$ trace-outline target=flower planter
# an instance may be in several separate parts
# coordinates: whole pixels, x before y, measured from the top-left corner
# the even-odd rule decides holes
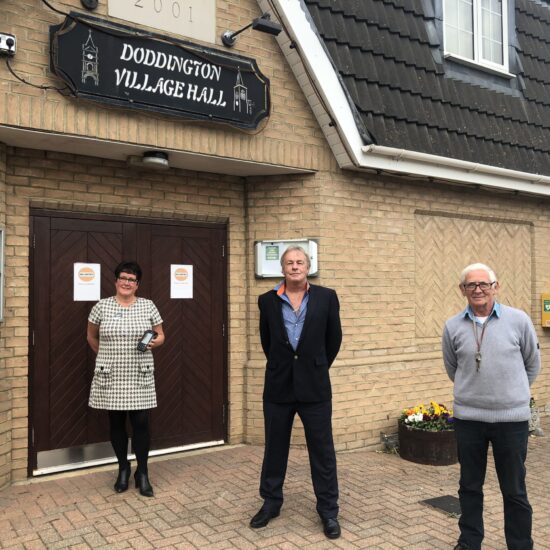
[[[458,462],[456,438],[454,430],[432,431],[428,431],[410,428],[401,422],[398,425],[399,449],[399,453],[402,458],[416,463],[430,465],[450,465]]]

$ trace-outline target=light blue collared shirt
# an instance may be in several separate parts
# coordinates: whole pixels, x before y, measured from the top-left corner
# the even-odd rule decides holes
[[[299,342],[305,320],[309,298],[309,285],[299,308],[297,312],[295,312],[285,291],[280,294],[280,289],[284,284],[284,280],[274,288],[282,302],[282,312],[284,324],[289,341],[293,349],[296,350]]]
[[[468,305],[463,312],[463,316],[465,317],[467,316],[471,321],[475,321],[481,324],[477,319],[470,305]],[[493,314],[499,319],[501,315],[501,305],[495,301],[491,313],[487,317],[488,320]]]

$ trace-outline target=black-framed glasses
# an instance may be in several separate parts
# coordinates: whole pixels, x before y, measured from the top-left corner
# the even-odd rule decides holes
[[[468,291],[474,291],[478,286],[481,291],[485,291],[489,290],[496,281],[492,281],[494,282],[480,282],[478,283],[474,282],[463,284],[463,288]]]
[[[122,283],[132,284],[136,284],[137,283],[137,279],[136,278],[118,277],[118,280]]]

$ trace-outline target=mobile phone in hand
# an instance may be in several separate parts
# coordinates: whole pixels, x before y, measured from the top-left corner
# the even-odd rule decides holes
[[[148,346],[151,341],[158,335],[158,333],[150,329],[145,331],[140,340],[137,346],[137,350],[141,352],[143,352],[147,351]]]

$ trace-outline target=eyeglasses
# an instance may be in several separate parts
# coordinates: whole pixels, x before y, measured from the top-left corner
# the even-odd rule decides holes
[[[481,291],[485,291],[489,290],[496,281],[492,281],[494,282],[482,282],[476,283],[474,282],[463,284],[463,288],[468,291],[474,291],[478,286]]]
[[[122,283],[132,284],[136,284],[137,283],[137,279],[136,278],[118,277],[118,280]]]

